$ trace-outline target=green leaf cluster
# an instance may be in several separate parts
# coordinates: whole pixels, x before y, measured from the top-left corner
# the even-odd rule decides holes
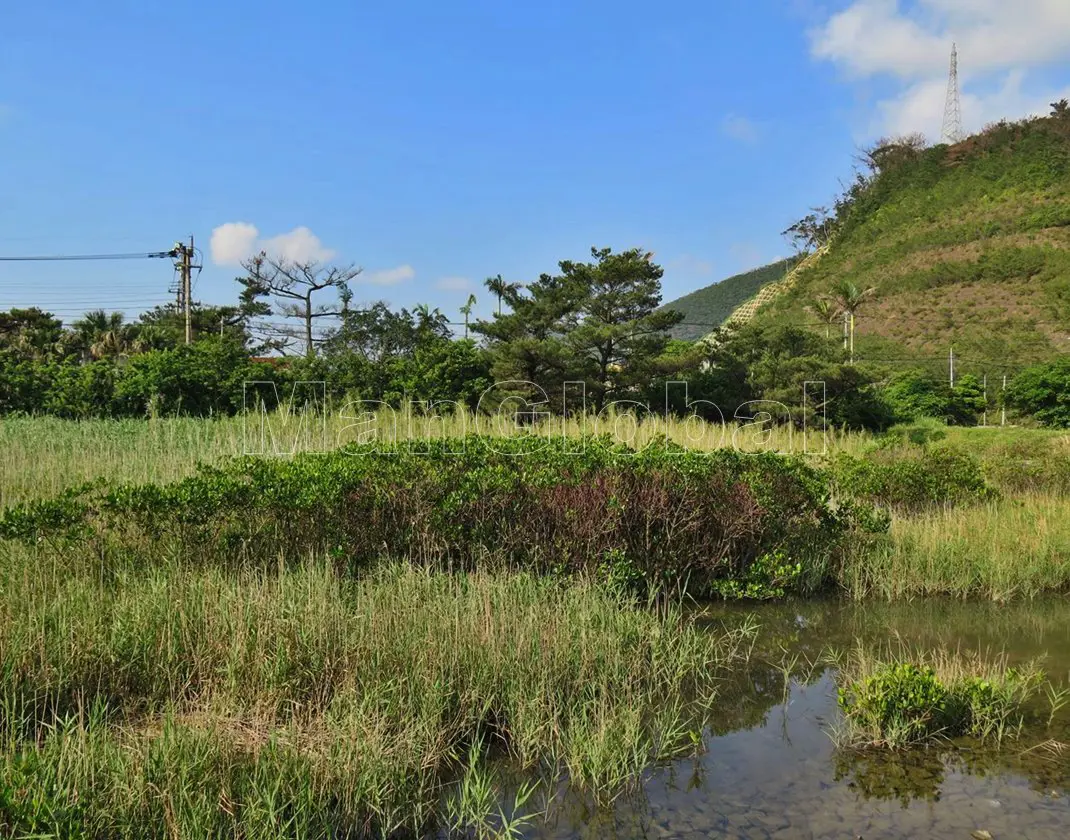
[[[852,728],[863,734],[871,743],[898,746],[920,742],[936,737],[951,737],[967,735],[979,738],[1001,738],[1021,716],[1022,706],[1043,680],[1037,671],[1008,668],[997,675],[960,675],[941,678],[931,666],[919,666],[907,660],[882,663],[873,673],[850,682],[838,688],[838,702]]]

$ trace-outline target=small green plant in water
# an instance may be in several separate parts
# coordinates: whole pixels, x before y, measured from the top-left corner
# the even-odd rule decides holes
[[[1026,702],[1040,690],[1044,676],[1037,669],[1008,667],[1004,659],[989,664],[977,657],[967,659],[939,653],[931,661],[918,664],[907,658],[879,659],[858,650],[841,669],[838,703],[843,712],[851,741],[856,744],[897,747],[943,737],[969,736],[998,742],[1020,730]]]
[[[464,772],[454,793],[447,800],[447,819],[453,830],[463,836],[472,834],[480,840],[511,840],[522,835],[522,831],[533,819],[535,814],[523,814],[528,802],[539,787],[537,782],[525,782],[517,789],[509,812],[500,804],[502,797],[482,756],[483,740],[477,739],[470,747]]]
[[[873,675],[838,689],[838,702],[852,724],[864,732],[879,733],[888,740],[898,742],[918,741],[942,727],[947,691],[937,679],[932,668],[920,668],[910,663],[897,663],[883,668]]]

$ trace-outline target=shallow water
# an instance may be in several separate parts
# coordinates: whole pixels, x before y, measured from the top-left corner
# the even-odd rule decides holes
[[[751,613],[761,623],[760,639],[750,666],[725,684],[704,755],[652,770],[641,790],[602,809],[567,793],[554,809],[551,821],[532,826],[525,836],[543,838],[850,838],[969,838],[974,831],[987,831],[994,839],[1067,840],[1070,836],[1070,749],[1059,755],[1046,740],[1070,742],[1070,708],[1063,708],[1050,727],[1038,721],[997,751],[966,741],[935,748],[890,752],[837,750],[830,735],[839,720],[832,672],[812,665],[825,650],[849,648],[859,638],[872,642],[903,640],[907,645],[1006,653],[1013,663],[1037,659],[1058,688],[1070,686],[1070,597],[1013,605],[936,602],[859,606],[817,601],[754,607],[719,606],[704,611],[704,621],[732,626]],[[784,675],[776,663],[796,660],[785,703]]]

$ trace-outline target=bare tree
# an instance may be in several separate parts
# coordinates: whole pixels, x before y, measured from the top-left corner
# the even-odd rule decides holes
[[[247,275],[239,280],[251,293],[271,298],[275,301],[275,312],[267,311],[267,315],[275,314],[302,321],[306,356],[315,356],[314,323],[317,319],[342,316],[352,296],[348,284],[361,273],[362,269],[351,264],[343,267],[320,264],[316,261],[297,262],[271,257],[262,252],[242,263]],[[333,303],[317,303],[312,300],[317,293],[330,288],[338,290],[338,300]],[[297,335],[292,329],[280,328],[284,333],[296,339]]]
[[[809,214],[786,229],[781,233],[791,241],[799,253],[808,253],[812,250],[820,248],[828,244],[836,228],[836,220],[827,207],[814,207]]]
[[[896,168],[917,159],[927,148],[927,140],[923,134],[915,133],[901,136],[881,138],[867,147],[863,148],[857,158],[873,173],[879,173]]]

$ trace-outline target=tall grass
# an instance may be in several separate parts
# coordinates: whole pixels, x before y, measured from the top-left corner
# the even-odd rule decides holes
[[[207,419],[185,418],[143,420],[103,420],[67,421],[54,418],[7,418],[0,418],[0,458],[4,464],[0,476],[0,507],[30,499],[51,496],[70,486],[102,478],[110,480],[168,482],[190,475],[198,461],[212,462],[241,453],[241,426],[232,419]]]
[[[450,778],[486,772],[478,763],[496,754],[532,771],[550,786],[561,777],[605,797],[634,782],[648,763],[697,749],[719,670],[744,652],[751,630],[715,635],[697,629],[672,605],[655,613],[582,582],[570,585],[525,575],[449,575],[389,564],[362,580],[343,579],[321,562],[231,574],[166,562],[153,569],[107,575],[71,566],[41,567],[32,553],[11,549],[3,567],[0,621],[0,716],[4,742],[0,786],[18,794],[18,803],[0,803],[0,816],[25,831],[63,828],[98,836],[273,836],[268,827],[285,819],[295,837],[420,831],[451,813],[443,808]]]
[[[0,477],[0,507],[55,494],[69,486],[99,478],[127,482],[170,482],[190,475],[198,462],[213,462],[245,454],[287,455],[297,450],[330,449],[356,442],[456,438],[470,433],[497,436],[531,432],[532,428],[461,410],[437,419],[406,412],[377,411],[361,417],[342,411],[329,412],[322,423],[299,426],[295,419],[280,412],[263,417],[173,418],[68,421],[54,418],[0,417],[0,453],[4,464]],[[874,437],[867,433],[833,430],[803,433],[782,426],[770,429],[651,416],[638,423],[631,416],[608,415],[603,418],[557,418],[535,427],[541,434],[571,437],[601,433],[640,449],[662,436],[689,448],[704,451],[736,446],[744,451],[821,454],[842,453],[859,455],[874,447]],[[949,429],[945,442],[977,454],[998,486],[1012,492],[1049,490],[1063,493],[1070,489],[1070,434],[1030,429]]]
[[[1031,494],[1007,498],[973,507],[932,510],[918,515],[893,517],[890,536],[852,555],[844,568],[843,583],[855,598],[876,597],[887,599],[937,595],[961,598],[981,597],[999,601],[1034,597],[1044,592],[1070,591],[1070,507],[1066,498],[1051,495]]]
[[[281,413],[258,417],[66,421],[53,418],[0,417],[0,455],[4,461],[0,479],[0,507],[54,495],[68,487],[100,478],[126,482],[170,482],[190,475],[199,461],[211,463],[244,454],[286,455],[298,451],[328,450],[356,442],[421,440],[462,437],[470,433],[501,436],[532,432],[532,427],[462,411],[439,418],[381,410],[361,418],[339,412],[329,413],[321,423],[301,426],[294,418]],[[640,448],[663,436],[689,448],[704,451],[734,446],[746,451],[806,452],[819,454],[827,450],[859,452],[868,438],[864,434],[833,431],[803,434],[783,427],[765,431],[702,421],[652,417],[637,424],[632,417],[611,415],[598,420],[591,418],[556,418],[534,428],[540,435],[578,437],[584,434],[608,434],[616,441]]]

